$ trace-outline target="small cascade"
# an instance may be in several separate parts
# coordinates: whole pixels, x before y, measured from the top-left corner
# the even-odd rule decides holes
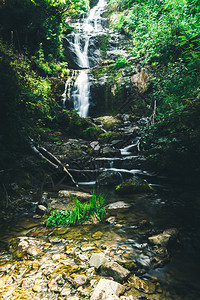
[[[74,54],[73,59],[75,64],[80,71],[72,89],[71,89],[69,84],[71,80],[67,79],[65,86],[65,90],[62,96],[64,105],[67,99],[68,100],[73,103],[73,107],[81,117],[87,117],[89,108],[90,88],[89,78],[87,70],[91,67],[90,61],[93,61],[94,66],[94,60],[89,53],[89,49],[91,41],[91,38],[95,38],[95,37],[103,32],[102,20],[101,16],[104,10],[106,3],[104,0],[99,0],[98,4],[91,9],[87,18],[79,20],[75,23],[71,24],[75,27],[75,30],[66,37],[69,45],[68,47],[70,52]]]

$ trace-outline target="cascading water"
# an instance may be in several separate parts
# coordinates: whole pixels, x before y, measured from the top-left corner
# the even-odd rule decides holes
[[[74,105],[74,109],[78,112],[81,117],[87,117],[88,113],[89,105],[89,97],[90,89],[89,84],[88,75],[86,70],[81,70],[77,79],[75,82],[71,97],[71,101],[72,100]]]
[[[67,40],[69,44],[69,50],[75,55],[74,59],[77,66],[80,70],[76,80],[73,87],[72,91],[70,91],[70,97],[67,89],[68,87],[68,81],[66,82],[65,91],[66,96],[62,95],[65,102],[67,98],[73,103],[74,108],[78,113],[82,117],[87,117],[89,108],[90,86],[88,72],[89,67],[90,69],[90,60],[92,59],[89,55],[88,51],[90,46],[90,42],[91,38],[96,36],[102,33],[103,29],[102,24],[102,18],[101,16],[105,6],[106,2],[103,0],[99,0],[98,4],[90,10],[90,12],[87,18],[79,21],[73,26],[77,29],[67,36]]]

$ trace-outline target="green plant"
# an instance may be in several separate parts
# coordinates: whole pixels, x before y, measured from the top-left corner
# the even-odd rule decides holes
[[[125,57],[123,57],[119,56],[114,64],[114,69],[118,69],[126,66],[127,65],[127,61]]]
[[[92,194],[92,195],[88,202],[82,204],[78,199],[74,198],[74,203],[73,207],[69,209],[63,210],[52,211],[51,214],[47,220],[46,225],[49,226],[67,226],[76,225],[82,223],[87,220],[91,218],[95,215],[99,220],[99,221],[102,219],[105,212],[105,208],[104,205],[105,199],[101,194],[97,195],[97,193],[93,189]]]

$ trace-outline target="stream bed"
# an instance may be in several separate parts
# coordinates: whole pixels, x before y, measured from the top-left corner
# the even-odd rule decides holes
[[[0,299],[90,299],[91,293],[99,280],[102,276],[87,265],[93,252],[101,252],[110,260],[119,261],[127,260],[136,263],[137,268],[131,268],[131,276],[135,274],[140,281],[126,291],[125,295],[119,299],[186,299],[191,300],[200,298],[199,272],[200,254],[200,234],[199,229],[200,219],[200,190],[186,186],[161,183],[157,184],[155,190],[152,194],[140,194],[128,196],[119,196],[110,189],[99,190],[108,196],[105,204],[125,203],[129,206],[109,210],[109,214],[102,223],[94,225],[83,225],[71,228],[47,229],[43,224],[43,219],[35,219],[29,216],[15,219],[12,221],[0,223],[1,233],[0,243],[1,248],[0,257]],[[13,259],[6,245],[10,239],[19,236],[35,237],[44,242],[43,252],[37,257],[20,260]],[[164,230],[173,227],[177,228],[179,232],[177,244],[169,249],[167,261],[156,259],[155,248],[149,244],[148,239],[149,233],[159,233]],[[70,280],[76,278],[76,274],[84,274],[89,278],[89,282],[84,286],[75,287]],[[84,186],[84,190],[91,190],[91,187]],[[56,191],[48,193],[54,195]],[[148,287],[143,285],[148,283]]]

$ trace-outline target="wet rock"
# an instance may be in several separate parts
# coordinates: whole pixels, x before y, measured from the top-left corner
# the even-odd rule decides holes
[[[43,193],[39,202],[39,204],[46,206],[47,204],[48,197],[48,193],[47,192],[43,192]]]
[[[133,177],[124,183],[120,184],[116,189],[116,192],[121,195],[126,194],[142,193],[151,192],[153,191],[153,188],[144,180],[136,176],[133,176]]]
[[[86,201],[92,197],[92,195],[91,194],[82,192],[74,191],[73,191],[62,190],[58,192],[58,196],[59,198],[63,198],[72,199],[74,197],[78,199],[80,201]]]
[[[42,252],[42,247],[44,244],[43,242],[37,239],[30,237],[16,237],[18,238],[14,238],[10,241],[9,245],[11,253],[13,256],[14,257],[21,259],[28,256],[32,256],[35,257],[41,254]]]
[[[97,269],[102,265],[107,262],[109,261],[105,258],[105,257],[103,253],[93,253],[89,261],[90,268],[91,267],[95,267]]]
[[[122,282],[127,279],[127,278],[130,274],[130,271],[129,271],[121,266],[116,262],[107,262],[102,265],[100,271],[101,275],[108,277],[110,277],[114,278],[114,280],[118,282]]]
[[[110,299],[115,300],[119,299],[119,297],[117,297],[125,292],[125,287],[117,282],[111,280],[105,279],[100,279],[100,280],[94,291],[91,296],[90,300],[106,300]]]
[[[92,235],[93,239],[98,240],[99,238],[100,240],[103,234],[101,231],[98,231],[96,232]]]
[[[119,172],[115,171],[107,170],[108,171],[104,171],[98,176],[97,181],[100,186],[115,186],[121,182],[121,174]]]
[[[84,275],[76,275],[73,281],[73,284],[75,288],[77,288],[86,284],[87,284],[88,280],[88,277]]]
[[[98,152],[99,151],[101,147],[98,141],[94,141],[90,143],[91,148],[95,151]]]
[[[140,291],[148,294],[152,294],[155,293],[156,289],[156,283],[154,282],[150,282],[152,281],[142,279],[134,275],[129,278],[129,283],[135,287],[133,288],[135,288]]]
[[[40,204],[41,205],[38,205],[36,209],[36,213],[40,215],[44,215],[46,213],[47,209],[45,206]]]
[[[149,237],[148,239],[150,243],[155,245],[159,245],[163,247],[166,247],[168,245],[169,241],[175,240],[176,239],[178,234],[178,230],[176,228],[173,228],[163,231],[163,233],[153,236]]]
[[[123,201],[118,201],[113,203],[112,203],[106,206],[106,209],[109,210],[125,209],[127,209],[131,207],[132,206],[128,204]]]
[[[104,157],[115,157],[120,156],[121,153],[120,150],[114,148],[110,146],[107,145],[103,147],[102,146],[101,153]]]

